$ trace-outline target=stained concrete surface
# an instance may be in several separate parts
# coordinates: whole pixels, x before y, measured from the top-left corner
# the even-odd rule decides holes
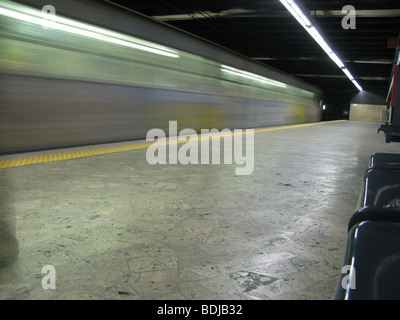
[[[255,169],[250,176],[235,176],[236,165],[150,165],[145,161],[146,149],[0,170],[1,224],[11,236],[0,238],[0,257],[18,255],[15,260],[0,268],[0,299],[276,299],[332,299],[344,255],[347,223],[357,204],[363,171],[367,168],[370,155],[376,152],[398,152],[399,144],[385,144],[383,134],[377,135],[378,124],[346,121],[255,134]],[[44,265],[53,265],[56,271],[56,289],[43,290],[42,285]]]

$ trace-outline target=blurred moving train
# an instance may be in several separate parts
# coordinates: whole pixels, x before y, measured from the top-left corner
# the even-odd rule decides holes
[[[0,154],[140,139],[144,139],[151,128],[160,128],[167,132],[168,122],[173,120],[178,121],[179,128],[205,129],[242,128],[253,128],[294,123],[319,121],[321,117],[320,90],[299,80],[213,44],[157,22],[151,19],[104,2],[96,1],[52,1],[57,15],[42,15],[42,1],[29,0],[16,2],[0,0]]]

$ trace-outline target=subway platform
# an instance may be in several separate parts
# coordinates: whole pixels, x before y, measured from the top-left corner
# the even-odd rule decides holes
[[[1,207],[0,226],[10,237],[1,236],[0,244],[6,254],[12,255],[16,258],[0,268],[0,299],[23,299],[36,300],[59,299],[102,299],[171,300],[192,299],[217,300],[278,299],[283,300],[332,299],[342,265],[347,236],[347,223],[357,204],[363,174],[368,165],[371,154],[378,152],[398,153],[399,145],[385,144],[383,134],[377,134],[378,123],[338,121],[260,129],[254,133],[254,169],[250,175],[235,175],[236,164],[149,164],[146,160],[147,142],[140,141],[102,146],[103,154],[95,153],[96,146],[0,157],[0,203]],[[43,287],[45,276],[42,267],[51,265],[55,271],[55,289]]]

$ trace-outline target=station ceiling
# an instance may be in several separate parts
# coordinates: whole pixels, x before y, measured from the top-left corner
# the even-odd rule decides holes
[[[244,55],[250,58],[299,78],[322,89],[326,97],[350,96],[359,92],[352,83],[278,0],[134,0],[105,0],[153,18]],[[388,39],[399,38],[400,28],[400,0],[361,0],[357,1],[341,0],[297,0],[296,2],[310,15],[324,37],[365,91],[376,90],[388,92],[396,49],[388,45]],[[347,13],[342,13],[342,8],[346,5],[352,5],[356,10],[355,29],[344,29],[341,22]]]

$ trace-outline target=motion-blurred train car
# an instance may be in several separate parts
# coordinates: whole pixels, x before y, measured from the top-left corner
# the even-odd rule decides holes
[[[168,121],[178,121],[179,128],[207,129],[240,128],[252,128],[295,123],[319,121],[321,116],[320,100],[321,94],[320,90],[297,79],[265,66],[245,57],[136,13],[99,1],[53,0],[55,15],[43,14],[42,7],[45,3],[39,0],[16,1],[0,1],[0,154],[64,147],[141,139],[145,138],[148,131],[153,128],[160,128],[168,133]]]

